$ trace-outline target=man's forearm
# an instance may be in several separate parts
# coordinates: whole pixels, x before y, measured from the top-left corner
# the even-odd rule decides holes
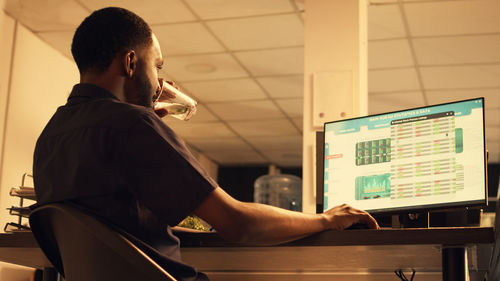
[[[322,215],[317,215],[305,214],[256,203],[249,203],[236,200],[223,191],[221,188],[216,188],[195,211],[195,214],[210,224],[224,239],[236,242],[241,242],[262,245],[278,244],[294,240],[326,229],[326,218]]]
[[[305,214],[262,204],[241,202],[233,198],[220,188],[216,188],[195,210],[195,214],[213,226],[225,240],[249,243],[260,245],[270,245],[283,243],[298,239],[315,233],[330,229],[343,229],[357,222],[366,223],[369,228],[379,228],[376,222],[367,212],[344,205],[335,207],[322,214]]]
[[[302,238],[315,233],[323,231],[328,229],[328,222],[326,217],[321,214],[307,214],[283,209],[267,205],[255,203],[242,203],[240,210],[240,217],[242,221],[241,226],[244,230],[240,241],[248,243],[254,243],[260,245],[270,245],[283,243]]]

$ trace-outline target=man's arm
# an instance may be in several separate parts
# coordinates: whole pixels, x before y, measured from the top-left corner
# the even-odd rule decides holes
[[[263,245],[270,245],[288,242],[325,230],[336,229],[341,230],[355,223],[360,222],[367,224],[371,228],[378,228],[376,221],[366,212],[344,205],[333,208],[322,214],[306,214],[257,203],[248,203],[239,201],[233,198],[220,188],[216,188],[195,210],[195,214],[213,226],[224,239],[231,241],[242,242]]]

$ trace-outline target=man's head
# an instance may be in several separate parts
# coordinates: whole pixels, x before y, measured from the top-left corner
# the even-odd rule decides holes
[[[127,102],[152,107],[152,96],[159,87],[158,76],[158,71],[163,62],[160,47],[148,24],[137,15],[123,8],[110,7],[95,11],[83,21],[77,29],[74,35],[71,50],[76,63],[82,76],[100,75],[104,77],[111,72],[122,78],[123,84],[120,90]]]

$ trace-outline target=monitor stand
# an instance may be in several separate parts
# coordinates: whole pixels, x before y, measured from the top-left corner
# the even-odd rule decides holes
[[[397,215],[393,215],[392,218],[392,228],[429,228],[430,225],[429,212],[424,212],[422,213],[402,213]]]
[[[391,228],[418,228],[441,227],[461,227],[480,226],[480,219],[482,211],[481,209],[467,209],[461,210],[450,210],[438,212],[404,213],[391,216]]]
[[[430,227],[475,227],[480,226],[480,222],[482,210],[478,208],[466,208],[464,209],[450,210],[446,211],[436,212],[432,212],[430,215]]]

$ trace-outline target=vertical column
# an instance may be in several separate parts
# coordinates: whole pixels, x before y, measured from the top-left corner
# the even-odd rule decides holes
[[[315,176],[315,131],[322,130],[323,122],[354,117],[367,114],[367,0],[305,0],[305,39],[304,99],[303,136],[303,210],[307,213],[315,213],[315,187],[316,183]]]
[[[451,247],[443,246],[442,251],[442,255],[443,277],[442,281],[463,281],[468,280],[467,275],[468,275],[467,260],[467,252],[465,247]]]

